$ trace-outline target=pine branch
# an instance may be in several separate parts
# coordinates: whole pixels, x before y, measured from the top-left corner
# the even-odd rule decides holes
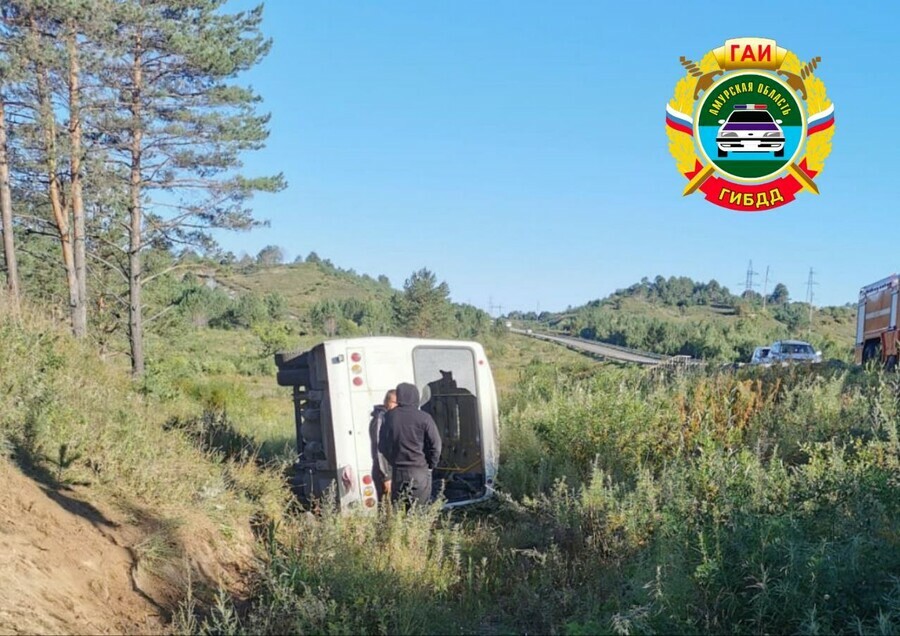
[[[153,316],[149,318],[144,319],[145,324],[151,323],[157,319],[161,317],[177,307],[177,305],[173,304],[168,306]]]
[[[120,275],[126,283],[131,282],[125,270],[119,266],[101,257],[94,253],[89,251],[87,255],[96,260],[104,264],[112,270]]]
[[[166,268],[149,276],[147,276],[142,279],[142,283],[146,284],[153,280],[170,272],[190,266],[190,263],[176,263],[176,264]]]

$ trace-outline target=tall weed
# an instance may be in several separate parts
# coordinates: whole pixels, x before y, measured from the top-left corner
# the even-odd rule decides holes
[[[715,633],[896,633],[900,627],[900,465],[898,383],[896,376],[829,367],[730,371],[704,370],[692,375],[648,376],[640,370],[604,367],[595,372],[570,374],[534,362],[503,407],[499,497],[482,508],[448,514],[433,508],[412,514],[342,515],[331,509],[287,520],[268,540],[269,564],[259,580],[250,609],[240,612],[228,604],[194,629],[232,633]]]

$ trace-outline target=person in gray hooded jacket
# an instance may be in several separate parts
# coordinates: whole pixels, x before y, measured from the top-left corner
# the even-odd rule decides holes
[[[397,386],[397,407],[386,413],[385,422],[381,429],[379,448],[392,467],[392,483],[391,496],[393,501],[404,499],[408,504],[414,502],[425,505],[429,502],[432,492],[431,471],[438,465],[442,448],[442,444],[438,429],[432,417],[419,409],[419,392],[414,384],[402,383]]]
[[[386,394],[382,405],[375,405],[369,427],[371,451],[373,463],[372,474],[376,489],[376,494],[379,501],[385,496],[390,496],[391,487],[391,467],[384,455],[379,450],[380,433],[387,413],[397,407],[396,389],[390,389]]]

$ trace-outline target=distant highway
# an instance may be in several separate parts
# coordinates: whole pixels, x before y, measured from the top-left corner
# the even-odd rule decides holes
[[[578,338],[545,334],[536,332],[530,333],[523,329],[510,328],[511,332],[557,343],[579,351],[586,352],[612,360],[650,366],[656,366],[673,359],[668,357],[589,340]]]

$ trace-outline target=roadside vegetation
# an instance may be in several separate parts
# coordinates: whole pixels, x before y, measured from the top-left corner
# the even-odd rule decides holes
[[[125,513],[144,529],[138,566],[162,576],[174,593],[174,629],[196,633],[507,633],[834,632],[893,633],[900,629],[900,490],[898,457],[899,377],[834,363],[813,368],[719,370],[701,367],[688,375],[604,365],[552,344],[510,334],[480,310],[451,302],[450,290],[428,269],[413,272],[401,287],[339,268],[313,255],[290,265],[268,247],[250,260],[189,258],[190,266],[158,277],[148,298],[161,314],[146,334],[146,372],[137,380],[129,379],[128,340],[96,309],[87,338],[73,338],[58,314],[35,309],[26,299],[19,314],[9,302],[0,322],[6,347],[0,357],[5,399],[0,431],[4,455],[51,488],[70,488]],[[436,508],[411,515],[341,516],[324,507],[317,516],[298,511],[284,486],[295,440],[290,396],[274,383],[273,351],[311,346],[325,338],[404,333],[479,340],[487,347],[502,401],[500,493],[490,504],[446,515]],[[751,330],[776,321],[760,309],[756,316],[702,305],[681,307],[626,296],[597,308],[623,321],[657,320],[671,333],[696,326],[700,314],[749,342],[771,332]],[[819,311],[816,328],[846,340],[850,323],[839,309]],[[212,582],[192,555],[209,550],[226,575]],[[65,299],[38,285],[33,262],[24,261],[25,278],[51,307]]]
[[[196,261],[197,272],[158,279],[156,300],[169,307],[146,337],[145,372],[138,380],[129,375],[128,343],[115,329],[90,331],[86,338],[73,336],[60,315],[31,303],[32,289],[16,303],[0,291],[0,335],[5,343],[0,356],[0,461],[11,462],[51,492],[63,492],[133,527],[135,571],[153,580],[164,593],[160,608],[174,615],[182,603],[202,614],[219,599],[243,595],[267,553],[257,538],[270,531],[282,542],[293,529],[295,503],[285,485],[295,443],[291,397],[274,383],[273,351],[320,342],[330,325],[315,326],[306,312],[295,315],[277,292],[233,292],[222,286],[208,284],[201,274],[216,264]],[[411,333],[418,328],[449,337],[465,328],[474,335],[485,324],[484,338],[499,352],[504,346],[484,312],[449,302],[449,290],[425,269],[411,275],[404,290],[385,290],[383,301],[369,298],[364,284],[355,289],[365,304],[382,307],[388,318],[387,333]],[[329,298],[328,285],[338,276],[327,266],[311,263],[288,266],[324,280],[322,297]],[[343,335],[362,334],[367,327],[348,318],[337,325]],[[354,274],[338,273],[346,286],[364,279]]]
[[[490,328],[473,336],[487,345],[501,395],[502,423],[500,493],[490,504],[449,514],[436,509],[371,517],[337,515],[326,506],[317,516],[297,511],[283,484],[294,440],[290,399],[273,381],[272,348],[306,346],[328,336],[309,316],[289,309],[266,288],[233,294],[188,275],[172,286],[173,307],[148,340],[147,374],[136,384],[117,355],[98,356],[95,342],[77,341],[42,311],[3,314],[0,372],[5,388],[0,438],[5,456],[53,488],[73,487],[146,523],[141,555],[146,567],[166,577],[182,602],[172,607],[178,631],[201,633],[471,633],[541,632],[566,634],[704,632],[895,633],[900,627],[900,464],[898,376],[839,364],[724,372],[711,366],[686,374],[602,365],[562,348]],[[393,330],[409,333],[418,322],[401,323],[395,310],[416,298],[431,297],[421,313],[430,320],[459,313],[433,275],[419,289],[415,272],[403,289],[383,295]],[[198,542],[215,548],[221,563],[244,575],[212,584],[189,559]],[[271,329],[286,339],[266,341]],[[443,328],[462,328],[448,319]]]
[[[900,632],[900,376],[844,366],[727,371],[699,367],[688,376],[596,364],[553,345],[511,335],[484,311],[452,301],[448,286],[426,267],[415,271],[401,284],[340,268],[313,252],[286,265],[281,248],[268,245],[255,256],[222,252],[211,238],[219,229],[248,230],[260,224],[249,204],[254,193],[282,190],[282,175],[241,175],[242,157],[265,144],[268,120],[255,93],[235,80],[265,58],[271,43],[261,32],[262,7],[229,14],[222,0],[61,2],[14,0],[0,8],[0,211],[5,289],[0,299],[0,461],[12,463],[51,492],[111,510],[138,533],[131,550],[136,569],[166,589],[158,601],[177,631],[193,633],[775,633]],[[383,334],[478,339],[489,351],[502,399],[502,463],[496,500],[448,515],[437,508],[368,517],[299,511],[284,486],[294,444],[291,399],[274,382],[273,352],[312,345],[325,338]],[[810,309],[777,284],[769,296],[734,295],[717,283],[659,276],[565,313],[509,316],[516,321],[651,351],[734,362],[777,337],[806,336],[831,359],[850,360],[853,308]]]
[[[447,514],[434,509],[411,515],[339,516],[326,509],[321,516],[287,519],[289,540],[268,542],[269,559],[249,611],[239,614],[228,604],[193,629],[233,633],[637,633],[895,633],[900,627],[900,505],[899,379],[875,371],[801,368],[685,375],[658,375],[601,365],[592,372],[535,362],[522,372],[518,390],[503,403],[501,497],[480,509]]]

